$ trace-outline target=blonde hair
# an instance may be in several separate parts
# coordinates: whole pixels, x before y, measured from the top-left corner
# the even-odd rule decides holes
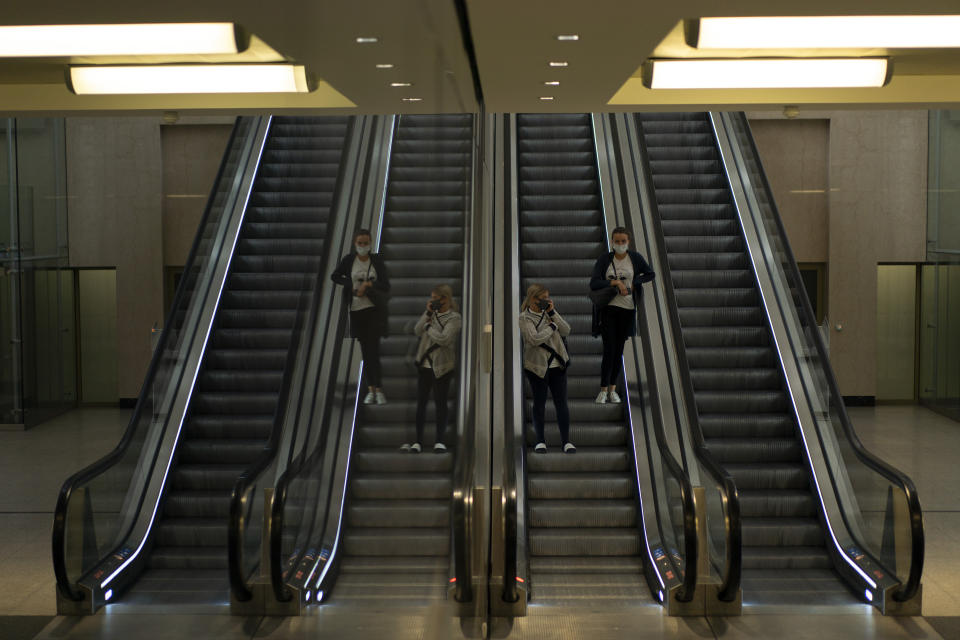
[[[542,294],[548,291],[547,287],[538,283],[533,283],[527,289],[525,298],[521,306],[521,311],[526,311],[530,309],[531,303],[534,299],[539,297]]]
[[[431,291],[432,294],[447,298],[450,302],[450,308],[454,311],[459,312],[459,307],[454,298],[452,288],[449,284],[441,284],[434,287]]]

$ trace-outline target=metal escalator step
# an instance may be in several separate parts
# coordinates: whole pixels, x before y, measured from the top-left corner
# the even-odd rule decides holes
[[[661,175],[680,174],[687,171],[698,174],[719,173],[723,171],[723,167],[719,159],[691,160],[663,160],[652,161],[649,163],[652,175]],[[660,213],[665,218],[664,213],[661,209]]]
[[[461,244],[463,240],[463,230],[461,226],[437,226],[428,227],[412,226],[407,227],[397,226],[385,227],[381,233],[381,246],[385,247],[427,242],[434,243],[442,243]],[[423,216],[431,216],[436,212],[419,212]],[[390,277],[393,278],[393,272]]]
[[[809,490],[809,479],[807,467],[801,464],[751,462],[753,463],[729,463],[724,466],[731,475],[739,489],[784,489],[788,490],[799,489]]]
[[[621,447],[615,448],[587,447],[581,444],[576,455],[564,454],[559,450],[545,454],[529,455],[527,461],[529,472],[534,473],[548,472],[553,473],[629,471],[632,467],[626,448]]]
[[[729,269],[701,270],[696,269],[692,270],[672,270],[671,274],[675,288],[740,288],[749,287],[755,284],[754,274],[749,269]]]
[[[355,574],[402,574],[420,573],[445,574],[449,567],[449,559],[442,556],[387,556],[355,556],[342,558],[340,569],[340,575]]]
[[[726,391],[705,390],[696,392],[695,400],[698,410],[701,414],[708,413],[741,413],[745,412],[766,413],[787,412],[789,408],[789,402],[785,393],[780,390],[771,391],[761,390]]]
[[[785,569],[800,570],[831,570],[834,565],[825,547],[806,546],[798,547],[771,547],[745,546],[742,551],[743,562],[742,566],[746,576],[756,570],[781,570]]]
[[[786,438],[714,438],[706,440],[707,447],[721,464],[732,463],[746,463],[759,461],[770,462],[789,462],[800,463],[805,459],[802,444],[795,436]]]
[[[297,312],[294,310],[260,309],[250,309],[238,310],[220,307],[217,313],[217,322],[218,328],[229,329],[245,329],[250,328],[255,330],[270,329],[285,329],[291,332],[296,322]]]
[[[624,473],[592,473],[582,472],[565,474],[553,473],[528,473],[528,499],[626,499],[635,497],[635,479]]]
[[[362,472],[396,473],[417,472],[436,473],[451,472],[453,467],[453,456],[448,454],[440,454],[420,455],[401,452],[395,447],[384,449],[364,449],[357,452],[355,456],[356,470]]]
[[[778,437],[795,436],[796,428],[793,417],[788,414],[779,413],[775,414],[701,414],[698,419],[705,438],[738,437]]]
[[[228,520],[221,518],[209,518],[192,517],[188,518],[164,518],[157,524],[155,543],[160,546],[175,547],[225,547],[227,543],[227,530]]]
[[[547,574],[587,574],[608,575],[619,574],[638,575],[643,573],[643,561],[641,556],[618,556],[614,557],[596,556],[575,557],[565,556],[534,556],[529,559],[531,572],[539,579]]]
[[[650,138],[645,136],[648,146],[648,156],[651,161],[694,161],[717,160],[717,154],[715,149],[708,146],[683,146],[679,147],[667,146],[660,144],[655,140],[651,142]]]
[[[731,366],[727,368],[696,368],[691,365],[690,377],[695,391],[719,390],[782,390],[783,384],[780,370],[772,368],[752,368]]]
[[[570,428],[570,440],[580,448],[593,447],[613,447],[625,445],[629,439],[627,428],[623,422],[606,421],[585,423],[573,422]],[[560,436],[555,422],[547,422],[545,430],[546,443],[549,449],[547,454],[542,454],[549,456],[555,452],[559,452]],[[527,441],[529,447],[533,437],[532,424],[527,427]]]
[[[711,252],[730,253],[744,250],[743,240],[740,235],[720,236],[688,236],[677,236],[663,237],[669,254],[675,252],[684,253]]]
[[[319,238],[289,238],[285,237],[277,238],[256,238],[246,237],[240,239],[237,244],[237,256],[271,256],[275,255],[294,256],[316,256],[322,253],[323,240]]]
[[[288,354],[287,350],[281,349],[208,349],[205,356],[204,365],[211,369],[229,370],[233,372],[247,370],[282,370],[286,365]]]
[[[752,547],[756,546],[781,548],[781,553],[785,554],[784,548],[805,546],[820,547],[824,546],[824,534],[816,518],[790,518],[786,517],[766,518],[744,517],[742,521],[742,538],[744,547]]]
[[[637,528],[596,528],[574,527],[572,528],[536,528],[529,531],[529,548],[531,556],[636,556],[642,551]]]
[[[445,527],[449,525],[450,517],[450,499],[441,500],[357,500],[348,505],[348,525],[355,528],[386,527],[417,528],[422,527]]]
[[[568,180],[581,182],[586,187],[589,182],[589,192],[593,192],[596,187],[597,173],[596,167],[588,164],[571,166],[567,165],[553,166],[543,165],[533,166],[528,164],[519,168],[519,181],[525,185],[537,181],[564,181]]]
[[[711,253],[674,253],[668,256],[668,262],[671,269],[687,270],[702,269],[742,269],[750,267],[749,258],[742,252],[713,252]],[[710,304],[699,304],[694,306],[715,306]],[[752,292],[755,290],[747,289]]]
[[[314,281],[315,273],[297,272],[283,273],[279,272],[261,273],[250,272],[244,273],[231,273],[227,281],[226,290],[233,292],[245,291],[258,292],[281,291],[293,291],[298,293]]]
[[[230,496],[226,493],[218,491],[169,491],[165,498],[163,508],[164,516],[189,518],[206,517],[218,518],[225,522],[229,516]]]
[[[261,439],[239,439],[235,438],[223,439],[201,439],[189,438],[183,440],[179,449],[178,460],[182,463],[198,464],[203,462],[221,464],[249,464],[255,462],[265,451],[265,441]]]
[[[193,396],[191,404],[191,410],[193,414],[216,414],[223,415],[238,414],[249,415],[253,414],[272,415],[277,408],[277,392],[246,392],[238,393],[216,392],[202,392]]]
[[[560,260],[564,259],[575,260],[596,260],[601,254],[606,253],[607,249],[605,241],[592,241],[572,242],[568,241],[561,244],[547,241],[543,242],[526,242],[521,245],[521,258],[526,261],[549,260]],[[584,275],[589,278],[589,273]]]
[[[415,475],[381,474],[362,475],[355,477],[351,483],[351,495],[357,499],[449,499],[452,486],[451,476],[445,473],[435,474],[424,474]],[[412,456],[426,454],[408,454]]]
[[[676,170],[671,172],[659,172],[653,175],[653,181],[655,189],[685,189],[689,190],[704,189],[725,189],[729,186],[723,173],[715,172],[697,172],[690,170],[684,171]]]
[[[687,219],[671,220],[667,219],[661,222],[664,235],[673,237],[678,236],[730,236],[737,235],[740,231],[739,225],[735,220],[717,219]],[[674,264],[671,256],[669,262],[671,269],[679,269],[683,266]],[[697,266],[693,268],[704,268]]]
[[[398,176],[394,171],[388,184],[388,196],[414,196],[426,198],[442,196],[454,196],[462,198],[466,197],[468,183],[462,180],[442,180],[439,174],[434,174],[428,179],[424,181],[424,175],[418,176],[414,175],[404,179]],[[408,172],[419,172],[426,175],[430,170],[420,169],[407,169]]]
[[[231,491],[238,476],[245,471],[248,465],[244,464],[239,465],[221,464],[214,465],[208,464],[179,464],[171,471],[170,487],[176,490],[189,490],[210,491],[221,490],[227,492]]]
[[[730,369],[753,368],[764,368],[778,363],[773,350],[767,347],[691,347],[686,349],[687,360],[691,370],[726,367]]]
[[[637,504],[635,500],[530,500],[528,506],[530,527],[629,527],[637,525]]]
[[[280,390],[283,377],[283,370],[242,370],[212,369],[208,368],[198,376],[196,389],[206,392],[236,392],[241,391],[264,392],[275,392]]]
[[[274,418],[272,414],[262,415],[248,414],[250,415],[202,414],[193,413],[185,421],[184,432],[191,438],[253,438],[265,439],[269,437],[274,427]]]
[[[431,242],[423,237],[421,242],[417,243],[399,244],[392,243],[385,247],[382,252],[384,259],[390,263],[401,260],[423,260],[429,256],[429,260],[450,260],[462,265],[463,251],[460,243],[442,242]],[[391,305],[391,312],[394,312]]]
[[[234,273],[266,273],[270,272],[291,273],[297,272],[308,273],[316,273],[320,267],[320,256],[278,255],[235,255],[231,264]]]
[[[569,153],[588,152],[593,152],[594,150],[592,138],[586,138],[574,139],[570,138],[550,139],[529,139],[518,135],[517,149],[519,153],[530,153],[547,154],[559,156]],[[528,165],[534,163],[523,163]]]
[[[457,151],[434,150],[428,153],[415,153],[401,150],[395,147],[392,151],[390,158],[391,162],[391,168],[404,167],[442,167],[469,164],[470,160],[470,150]]]
[[[350,556],[380,556],[385,555],[408,556],[447,556],[449,552],[450,532],[447,526],[434,528],[397,528],[387,527],[365,528],[350,528],[344,534],[344,552]]]
[[[714,328],[726,326],[742,327],[753,326],[765,326],[766,317],[763,310],[758,306],[741,307],[729,305],[721,307],[680,307],[678,311],[682,327],[686,328],[701,327],[709,327]]]
[[[453,210],[464,207],[466,200],[466,195],[388,195],[386,204],[387,208],[408,211],[422,211]]]
[[[817,507],[815,500],[811,492],[807,490],[776,490],[744,489],[738,488],[740,501],[741,515],[745,517],[774,517],[778,516],[799,517],[816,517]]]
[[[745,570],[742,582],[745,602],[756,602],[764,604],[799,604],[827,606],[833,604],[850,604],[859,601],[850,592],[845,584],[833,570],[821,569],[798,569],[787,572],[778,569],[757,569]]]
[[[226,289],[221,297],[221,304],[223,309],[257,310],[262,309],[267,310],[272,309],[297,310],[307,298],[304,290],[308,283],[312,284],[313,277],[304,276],[304,286],[299,290],[255,291]]]
[[[327,224],[326,220],[327,216],[315,213],[316,220],[312,222],[294,222],[278,221],[271,223],[262,223],[248,222],[244,225],[242,233],[244,238],[248,241],[252,239],[264,240],[269,239],[275,239],[285,243],[295,240],[304,240],[323,241],[326,235]],[[299,253],[289,249],[298,245],[294,244],[288,246],[278,245],[282,253]]]
[[[599,227],[603,220],[603,211],[597,208],[581,209],[568,208],[551,210],[523,209],[520,214],[521,229],[530,229],[530,233],[537,233],[541,228],[566,229],[567,227],[576,228],[587,226]],[[525,277],[530,276],[525,272],[521,275]],[[585,276],[589,278],[589,271]]]
[[[588,422],[614,422],[623,418],[623,404],[597,404],[591,399],[569,399],[568,406],[572,417],[571,424],[579,421]],[[548,400],[545,411],[545,420],[549,428],[556,423],[556,410],[552,403]],[[525,416],[532,416],[532,399],[524,399]]]
[[[228,564],[227,553],[225,547],[186,547],[180,546],[172,547],[156,546],[147,560],[147,566],[152,569],[164,569],[185,571],[206,570],[217,570],[226,571]]]
[[[385,262],[391,278],[420,277],[432,276],[440,282],[450,279],[456,279],[462,276],[462,262],[458,260],[431,260],[427,261],[401,260],[387,260]]]
[[[391,301],[402,296],[418,297],[421,302],[421,310],[425,304],[433,287],[438,284],[435,278],[429,277],[417,277],[415,278],[403,278],[399,280],[395,279],[391,280]],[[461,300],[462,292],[462,284],[459,278],[447,283],[452,287],[454,296],[458,302]]]

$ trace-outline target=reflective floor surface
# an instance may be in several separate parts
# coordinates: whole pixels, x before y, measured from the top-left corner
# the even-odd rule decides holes
[[[960,424],[916,405],[849,409],[857,432],[867,448],[914,478],[924,510],[927,549],[923,585],[923,618],[885,618],[864,604],[839,609],[744,606],[743,616],[726,618],[669,618],[654,606],[628,607],[614,611],[530,607],[529,616],[511,621],[500,620],[487,630],[466,621],[466,633],[446,606],[402,610],[393,615],[388,607],[369,609],[329,605],[297,618],[233,617],[224,609],[204,615],[181,615],[173,609],[147,614],[141,609],[108,608],[94,616],[82,618],[55,617],[54,582],[50,557],[50,531],[57,492],[65,477],[108,452],[117,442],[130,414],[129,410],[98,408],[76,410],[27,431],[0,432],[0,579],[0,640],[29,640],[33,638],[145,639],[202,638],[397,638],[437,639],[473,636],[550,639],[677,638],[789,638],[823,640],[835,638],[960,639],[960,491]]]

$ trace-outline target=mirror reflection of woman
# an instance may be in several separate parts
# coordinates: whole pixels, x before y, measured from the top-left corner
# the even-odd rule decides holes
[[[608,287],[615,287],[618,293],[606,306],[594,307],[592,334],[602,336],[603,352],[600,376],[600,390],[595,402],[601,404],[622,402],[615,388],[622,372],[622,359],[626,338],[636,335],[636,310],[640,300],[641,285],[654,279],[655,275],[641,254],[629,249],[630,239],[629,231],[623,227],[616,227],[611,234],[612,251],[600,256],[595,264],[590,284],[591,290],[599,290]]]
[[[403,444],[401,451],[419,453],[422,449],[427,403],[432,394],[435,405],[436,437],[433,452],[442,453],[447,451],[445,440],[448,418],[448,398],[450,386],[456,371],[456,347],[462,321],[450,285],[435,286],[425,308],[413,331],[420,339],[415,357],[417,366],[418,384],[416,418],[416,441],[411,444]]]
[[[576,448],[569,439],[570,419],[567,394],[567,365],[570,359],[563,339],[569,335],[570,327],[555,308],[546,287],[540,284],[531,284],[522,303],[519,324],[524,344],[523,362],[525,374],[533,391],[533,420],[537,442],[534,449],[535,453],[547,453],[544,430],[545,406],[548,390],[553,397],[561,439],[561,445],[564,453],[576,453]]]
[[[343,257],[331,276],[333,281],[351,292],[349,305],[350,319],[350,335],[359,341],[364,365],[364,376],[368,390],[363,400],[364,404],[386,404],[387,400],[383,391],[380,355],[380,338],[388,334],[388,314],[385,302],[390,286],[386,265],[379,254],[371,253],[371,232],[361,228],[354,236],[354,250]],[[375,298],[373,294],[381,294]]]

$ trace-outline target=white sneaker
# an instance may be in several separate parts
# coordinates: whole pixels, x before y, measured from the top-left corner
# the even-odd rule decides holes
[[[377,405],[385,405],[387,402],[385,395],[382,391],[378,390],[375,394],[375,400]]]
[[[604,404],[608,402],[608,392],[605,390],[601,390],[596,398],[595,402],[598,404]]]
[[[576,453],[576,447],[570,442],[569,442],[564,445],[563,449],[564,453],[571,454]]]
[[[414,444],[410,445],[410,449],[409,449],[411,453],[420,453],[422,449],[420,443],[412,443]]]
[[[621,403],[621,399],[619,395],[618,395],[616,391],[610,391],[608,395],[609,402],[617,404]]]
[[[535,453],[546,453],[547,451],[547,447],[544,442],[541,442],[537,443],[534,449]]]
[[[409,444],[404,444],[400,447],[400,451],[405,453],[409,453],[411,450],[411,445]]]
[[[375,396],[374,392],[370,391],[365,395],[363,400],[363,404],[368,405],[375,403]]]
[[[444,443],[438,442],[434,444],[434,452],[437,453],[444,453],[448,450]]]

